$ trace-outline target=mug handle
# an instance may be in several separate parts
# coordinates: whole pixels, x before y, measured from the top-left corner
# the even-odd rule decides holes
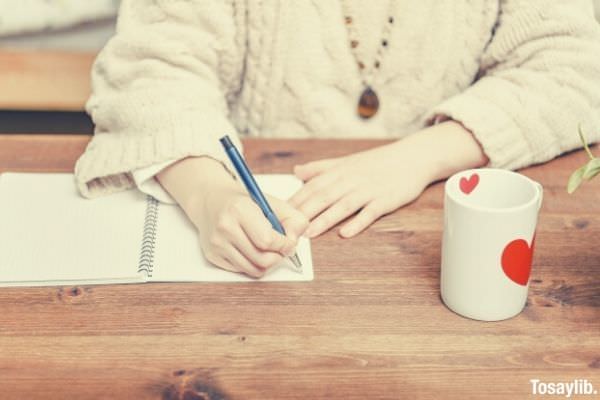
[[[538,192],[539,196],[538,203],[538,211],[541,209],[543,201],[543,186],[538,182],[532,180],[532,182],[536,188]]]

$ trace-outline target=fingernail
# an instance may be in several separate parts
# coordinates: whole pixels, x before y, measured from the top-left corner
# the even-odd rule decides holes
[[[351,236],[353,231],[347,228],[341,228],[339,232],[340,236],[347,238]]]
[[[309,226],[304,233],[304,237],[305,236],[309,238],[311,237],[313,230],[312,226]]]
[[[309,227],[305,233],[306,236],[310,238],[312,238],[316,236],[318,232],[318,229],[312,226],[310,227]]]

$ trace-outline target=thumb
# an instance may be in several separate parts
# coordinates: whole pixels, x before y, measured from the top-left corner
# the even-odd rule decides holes
[[[276,214],[279,218],[286,232],[286,235],[295,241],[304,234],[308,227],[309,222],[305,215],[285,201],[277,199],[272,202],[271,204]]]

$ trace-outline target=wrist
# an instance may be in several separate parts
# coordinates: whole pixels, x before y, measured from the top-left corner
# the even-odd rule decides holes
[[[224,189],[236,188],[239,186],[235,180],[234,176],[229,172],[221,162],[209,157],[190,157],[181,160],[165,169],[156,175],[156,179],[186,212],[191,217],[190,213],[202,206],[205,199],[210,193]]]
[[[450,120],[422,130],[406,138],[410,147],[409,151],[413,154],[419,154],[419,166],[431,183],[438,180],[444,179],[462,170],[485,166],[489,161],[482,148],[471,132],[458,122]]]

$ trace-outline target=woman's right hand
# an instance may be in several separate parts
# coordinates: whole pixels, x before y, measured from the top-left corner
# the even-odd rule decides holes
[[[188,158],[170,166],[157,175],[157,179],[182,207],[190,219],[198,229],[200,244],[206,258],[218,267],[232,271],[244,273],[255,278],[263,276],[269,269],[278,264],[286,257],[294,253],[299,238],[309,225],[305,216],[286,202],[272,197],[267,196],[270,204],[286,231],[285,237],[274,230],[259,208],[244,189],[223,167],[219,162],[209,158]]]
[[[281,262],[283,258],[294,254],[298,239],[308,226],[308,220],[298,211],[284,201],[269,196],[268,201],[284,227],[287,235],[282,235],[275,231],[260,209],[244,189],[237,184],[233,185],[214,185],[198,199],[191,216],[199,232],[200,243],[206,257],[210,262],[220,267],[231,271],[242,272],[256,278],[263,276],[267,270]]]

